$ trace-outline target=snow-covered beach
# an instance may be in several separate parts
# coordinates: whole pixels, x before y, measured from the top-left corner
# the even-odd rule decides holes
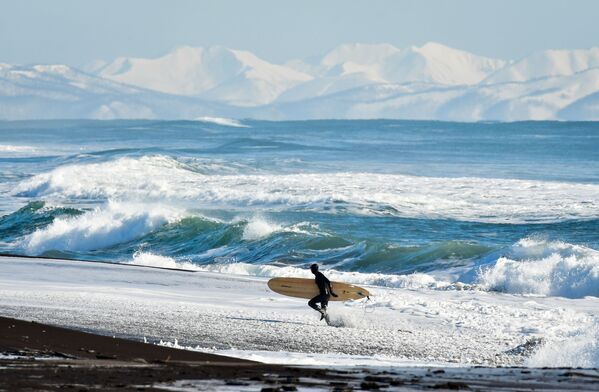
[[[315,313],[301,300],[280,296],[268,290],[265,278],[206,272],[192,272],[90,262],[3,257],[0,278],[0,315],[47,323],[131,339],[273,363],[310,365],[429,366],[548,366],[561,367],[574,366],[597,367],[597,299],[593,297],[577,299],[514,295],[468,290],[395,289],[371,286],[372,302],[333,304],[329,310],[336,328],[319,322]]]

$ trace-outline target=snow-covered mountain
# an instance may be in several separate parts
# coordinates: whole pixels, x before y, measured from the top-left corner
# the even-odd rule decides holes
[[[524,82],[502,83],[490,85],[480,84],[469,86],[449,86],[383,84],[363,86],[350,90],[296,102],[281,102],[269,106],[269,116],[285,119],[325,118],[352,118],[363,119],[376,118],[427,119],[457,121],[486,121],[555,120],[599,120],[599,67],[572,75],[552,77]]]
[[[23,119],[55,119],[78,118],[105,119],[128,118],[191,118],[223,111],[226,109],[215,104],[133,87],[85,73],[65,65],[49,65],[15,66],[0,63],[0,119],[14,120]]]
[[[310,80],[312,77],[306,74],[284,66],[272,64],[259,58],[250,52],[219,47],[203,48],[181,47],[166,55],[156,59],[130,58],[120,58],[92,70],[99,76],[115,81],[171,94],[201,97],[210,100],[218,101],[240,106],[250,106],[270,103],[282,92],[300,83]]]
[[[352,44],[342,45],[321,56],[306,60],[293,60],[281,65],[269,63],[249,52],[218,47],[204,48],[182,47],[157,59],[122,58],[106,63],[96,63],[85,72],[63,65],[42,65],[18,66],[0,63],[0,119],[51,118],[158,118],[173,119],[207,117],[227,117],[273,119],[375,118],[427,119],[460,121],[573,120],[599,120],[599,49],[539,51],[515,61],[486,58],[435,43],[428,43],[420,47],[398,48],[388,44]]]
[[[323,56],[318,64],[308,64],[297,61],[289,64],[294,67],[312,73],[314,79],[293,88],[281,95],[279,102],[286,102],[313,98],[363,86],[377,84],[406,84],[410,83],[431,84],[448,86],[476,84],[505,65],[506,61],[477,56],[436,43],[428,43],[420,47],[412,47],[402,50],[387,44],[372,45],[362,44],[353,44],[341,45]]]
[[[592,48],[587,50],[553,50],[539,51],[527,56],[504,67],[488,77],[483,83],[490,84],[508,82],[518,82],[527,81],[540,78],[556,76],[567,76],[592,68],[599,67],[599,48]]]

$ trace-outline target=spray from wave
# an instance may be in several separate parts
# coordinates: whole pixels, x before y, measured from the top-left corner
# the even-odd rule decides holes
[[[42,254],[50,250],[69,251],[85,251],[105,248],[130,241],[149,233],[168,222],[179,218],[179,211],[172,208],[158,205],[150,208],[146,205],[141,205],[109,202],[106,206],[96,208],[79,216],[54,219],[51,224],[28,235],[23,241],[23,246],[29,254]]]
[[[575,245],[558,241],[550,241],[531,238],[524,238],[511,247],[508,256],[499,257],[493,265],[482,267],[477,278],[478,284],[488,290],[519,294],[530,294],[576,298],[587,296],[594,296],[599,297],[599,251],[579,245]]]
[[[571,367],[594,368],[599,367],[599,322],[595,320],[584,325],[578,330],[571,333],[549,339],[526,360],[525,365],[532,367]]]
[[[280,225],[269,222],[262,218],[254,218],[248,222],[244,229],[243,234],[243,239],[248,241],[261,239],[270,235],[282,229]]]

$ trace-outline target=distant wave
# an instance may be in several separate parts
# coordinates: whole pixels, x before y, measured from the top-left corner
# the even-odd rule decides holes
[[[35,156],[47,153],[47,151],[42,150],[37,147],[25,145],[18,145],[0,144],[0,152],[2,155],[6,155],[14,157],[29,156]]]
[[[34,198],[47,197],[58,199],[82,201],[103,199],[110,200],[163,202],[177,204],[185,202],[208,208],[251,208],[256,211],[263,209],[298,209],[315,211],[344,212],[360,215],[386,215],[404,217],[447,219],[476,222],[503,223],[528,223],[553,222],[576,219],[594,219],[599,217],[599,184],[587,184],[541,181],[466,177],[460,178],[445,178],[390,174],[339,172],[325,173],[273,174],[244,174],[240,169],[217,172],[203,168],[203,163],[193,166],[162,155],[135,158],[125,157],[99,163],[74,164],[62,166],[19,183],[13,190],[14,195]]]
[[[194,120],[204,122],[225,126],[241,128],[249,128],[249,126],[244,124],[237,120],[228,118],[219,117],[203,116],[204,117],[199,117]]]

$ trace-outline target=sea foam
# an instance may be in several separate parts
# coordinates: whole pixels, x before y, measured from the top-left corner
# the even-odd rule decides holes
[[[525,361],[526,366],[535,367],[575,367],[594,368],[599,366],[599,323],[595,320],[591,327],[579,332],[565,335],[558,338],[552,338],[548,340]]]
[[[28,254],[40,254],[49,250],[72,251],[83,251],[99,249],[129,241],[149,233],[168,222],[178,219],[179,211],[172,208],[159,205],[154,206],[110,202],[105,205],[75,217],[57,218],[49,225],[25,237],[22,244]]]
[[[530,238],[526,238],[513,245],[506,256],[499,257],[494,264],[482,267],[477,278],[477,282],[483,289],[518,294],[531,294],[577,298],[588,296],[599,296],[599,251],[580,245],[575,245],[559,241],[552,241]]]
[[[247,222],[243,232],[243,239],[248,241],[260,239],[266,237],[275,232],[281,230],[281,226],[268,221],[262,218],[254,218]]]
[[[118,158],[106,162],[64,165],[46,173],[39,174],[18,184],[13,191],[15,196],[64,198],[79,201],[106,199],[178,203],[182,201],[210,207],[243,208],[251,207],[254,211],[295,208],[329,212],[343,211],[361,215],[384,215],[497,223],[555,222],[571,219],[586,219],[599,218],[599,185],[542,181],[481,178],[444,178],[391,174],[357,173],[346,172],[285,174],[225,173],[206,173],[198,167],[190,167],[170,157],[159,155],[134,158]]]
[[[133,258],[129,263],[129,264],[153,267],[173,269],[188,270],[201,270],[198,266],[190,262],[186,261],[177,261],[173,258],[166,256],[159,255],[151,252],[138,251],[134,253]]]

